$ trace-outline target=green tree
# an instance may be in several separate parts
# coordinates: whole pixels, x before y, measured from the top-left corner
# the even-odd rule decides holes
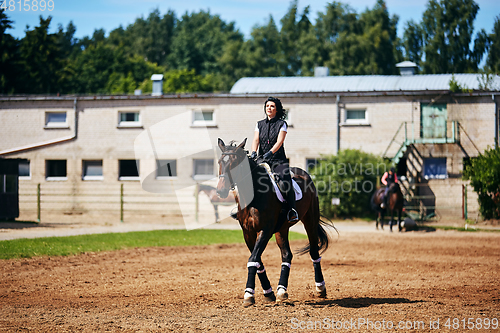
[[[289,10],[281,20],[280,41],[279,45],[280,53],[280,57],[278,60],[282,77],[283,76],[291,76],[299,74],[302,68],[302,62],[300,49],[298,41],[301,39],[302,35],[307,34],[312,25],[308,18],[309,10],[309,6],[306,7],[302,15],[298,15],[298,0],[292,0]]]
[[[13,21],[10,20],[5,13],[4,9],[0,9],[0,68],[2,69],[0,72],[0,93],[4,94],[17,92],[17,79],[19,76],[19,66],[18,62],[19,56],[19,48],[18,41],[12,36],[6,33],[7,29],[12,29],[12,25]]]
[[[425,55],[425,60],[422,65],[424,73],[430,74],[447,73],[456,73],[473,72],[477,71],[479,64],[487,48],[487,36],[484,29],[480,30],[474,39],[474,45],[471,50],[471,45],[473,37],[474,23],[479,7],[473,0],[442,0],[439,2],[436,0],[430,0],[424,13],[422,22],[423,36],[423,51]]]
[[[336,155],[323,156],[316,167],[311,171],[318,193],[320,204],[320,209],[323,215],[330,217],[361,217],[369,215],[371,211],[371,197],[375,190],[379,179],[390,167],[389,163],[380,157],[357,150],[349,149],[342,150]],[[340,205],[332,205],[332,198],[340,198]]]
[[[500,147],[488,149],[477,157],[472,159],[470,165],[466,165],[463,175],[463,180],[470,180],[474,191],[478,194],[479,208],[481,214],[485,219],[500,218]]]
[[[57,34],[49,34],[48,31],[52,19],[50,16],[44,19],[40,15],[40,26],[26,32],[25,37],[21,40],[20,47],[20,53],[24,72],[25,84],[18,86],[18,93],[25,93],[48,94],[59,92],[60,87],[59,80],[64,64],[61,57],[62,56]]]
[[[280,35],[272,15],[270,15],[267,25],[261,26],[254,26],[251,33],[251,38],[248,42],[245,62],[248,70],[251,74],[248,76],[258,77],[281,76],[279,60],[280,58]]]
[[[197,75],[194,69],[189,70],[185,69],[179,70],[173,70],[167,71],[164,75],[164,81],[163,85],[164,93],[175,93],[198,92],[202,92],[213,91],[216,84],[215,80],[216,80],[213,74],[208,74],[204,76],[201,75]]]
[[[486,63],[490,70],[496,74],[500,74],[500,15],[495,18],[494,27],[492,32],[489,36],[491,43],[489,47],[489,51],[487,61]]]
[[[359,19],[353,19],[352,15],[348,15],[344,20],[348,24],[339,25],[341,29],[338,34],[334,34],[335,41],[330,54],[330,59],[327,63],[332,73],[339,75],[351,75],[355,74],[360,75],[377,74],[388,75],[397,73],[396,63],[402,59],[402,53],[400,47],[400,43],[396,33],[396,28],[398,20],[397,16],[390,17],[384,0],[378,0],[373,9],[368,9],[359,16]],[[338,6],[337,13],[342,13],[342,6]]]
[[[410,19],[405,25],[403,39],[403,46],[405,53],[405,59],[411,61],[420,66],[422,60],[423,54],[423,31],[421,26]]]
[[[214,16],[208,12],[200,11],[199,13],[185,14],[178,23],[174,34],[171,46],[171,52],[168,58],[168,67],[174,69],[194,69],[197,74],[202,75],[219,72],[220,67],[217,61],[222,55],[223,51],[223,47],[227,42],[237,40],[243,40],[242,34],[234,28],[234,22],[227,24],[216,15]]]

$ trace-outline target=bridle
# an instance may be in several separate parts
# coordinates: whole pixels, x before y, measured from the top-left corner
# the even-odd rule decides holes
[[[226,167],[225,170],[225,172],[219,175],[219,179],[223,178],[223,179],[227,177],[230,183],[230,190],[234,190],[236,186],[236,184],[233,180],[229,171],[230,169]],[[236,152],[222,152],[219,162],[222,161],[223,161],[224,157],[234,155],[234,156],[238,156],[238,153]]]

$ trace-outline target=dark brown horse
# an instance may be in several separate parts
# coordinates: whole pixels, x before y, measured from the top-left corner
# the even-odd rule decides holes
[[[237,218],[243,231],[245,242],[251,253],[247,264],[248,270],[248,275],[244,298],[244,306],[255,304],[255,279],[257,274],[264,291],[264,301],[273,303],[276,299],[261,259],[262,254],[273,234],[280,249],[282,261],[280,278],[277,289],[277,301],[282,301],[288,298],[287,287],[292,258],[293,257],[288,238],[290,227],[296,223],[291,223],[286,220],[287,206],[279,201],[274,193],[271,181],[264,167],[260,166],[252,159],[248,158],[247,153],[244,149],[246,139],[238,146],[230,144],[226,146],[223,141],[219,138],[218,145],[222,153],[219,162],[219,181],[217,187],[217,191],[221,198],[227,197],[231,189],[237,188],[236,198],[238,205]],[[323,226],[334,226],[320,219],[319,203],[316,189],[310,177],[304,170],[297,168],[291,168],[294,178],[302,190],[303,196],[296,204],[299,217],[304,225],[310,244],[296,253],[300,254],[309,253],[313,262],[316,286],[316,295],[320,297],[326,297],[326,289],[320,263],[320,251],[328,248],[329,238]]]
[[[397,183],[391,183],[388,194],[389,198],[387,199],[388,207],[384,208],[383,210],[380,206],[383,200],[383,196],[385,191],[385,187],[382,187],[376,190],[371,199],[373,209],[378,212],[378,216],[376,220],[376,228],[378,229],[379,221],[383,231],[384,219],[385,215],[388,208],[391,213],[391,217],[389,225],[390,226],[390,230],[392,233],[392,229],[394,217],[394,213],[397,212],[398,216],[398,230],[401,231],[401,218],[404,202],[404,198],[399,186]]]
[[[202,184],[198,184],[198,193],[202,192],[206,194],[208,197],[210,201],[213,206],[215,214],[215,222],[218,223],[219,219],[218,206],[222,204],[223,205],[230,205],[235,203],[235,199],[232,193],[228,193],[230,194],[225,198],[222,198],[218,196],[216,188],[213,187],[208,185]]]

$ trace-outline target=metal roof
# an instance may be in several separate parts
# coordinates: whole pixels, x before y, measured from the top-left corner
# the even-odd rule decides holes
[[[453,76],[459,85],[467,89],[479,90],[480,82],[484,82],[484,77],[480,74],[438,74],[434,75],[409,75],[405,76],[397,75],[386,76],[382,75],[352,76],[303,77],[249,77],[238,80],[233,86],[230,92],[232,94],[276,93],[340,92],[373,92],[396,91],[448,91],[450,87],[449,83]],[[492,90],[496,91],[500,91],[500,76],[494,75],[492,83]]]

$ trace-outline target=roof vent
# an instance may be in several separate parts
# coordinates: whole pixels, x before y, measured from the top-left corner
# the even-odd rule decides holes
[[[314,76],[317,77],[325,77],[329,75],[329,68],[327,67],[315,67],[314,70]]]
[[[163,74],[153,74],[151,77],[152,82],[153,80],[152,92],[152,96],[161,96],[163,93]]]
[[[414,63],[410,61],[406,61],[396,64],[396,68],[397,66],[400,70],[400,75],[405,76],[409,75],[413,75],[415,74],[415,70],[418,68],[417,64]]]

